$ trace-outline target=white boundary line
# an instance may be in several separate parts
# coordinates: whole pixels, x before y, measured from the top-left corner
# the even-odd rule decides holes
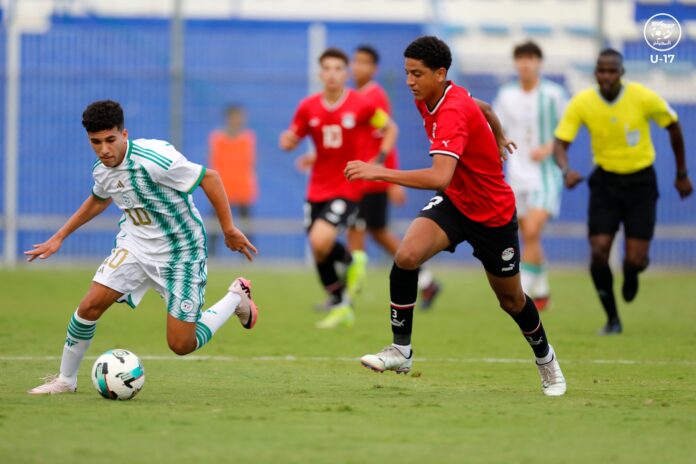
[[[292,355],[276,356],[251,356],[247,357],[194,355],[181,357],[168,355],[145,355],[139,357],[145,361],[189,361],[240,362],[248,361],[261,362],[327,362],[331,361],[346,362],[358,362],[359,358],[336,356],[296,356]],[[561,359],[562,364],[590,364],[613,365],[665,365],[696,366],[696,360],[658,360],[602,359],[576,360]],[[516,358],[417,358],[417,362],[464,364],[528,364],[534,361],[531,357],[526,359]],[[22,356],[0,355],[0,361],[13,362],[59,361],[61,356]],[[86,360],[95,360],[98,356],[85,356]]]

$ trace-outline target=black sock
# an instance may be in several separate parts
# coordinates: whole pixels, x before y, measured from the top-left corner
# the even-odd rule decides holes
[[[394,263],[390,273],[390,293],[391,303],[390,307],[391,323],[393,335],[393,343],[399,345],[410,345],[411,339],[413,316],[413,309],[415,305],[418,291],[418,277],[419,269],[411,270],[407,270],[400,268]]]
[[[334,265],[334,261],[327,259],[320,263],[315,263],[322,283],[325,289],[330,296],[332,304],[337,304],[341,302],[343,298],[344,285],[339,278]]]
[[[616,305],[613,289],[613,278],[611,270],[608,264],[600,265],[594,263],[591,267],[591,275],[597,292],[608,318],[608,322],[612,324],[619,322],[619,318]]]
[[[348,265],[352,262],[352,258],[351,254],[343,244],[337,241],[327,258],[333,262],[340,262],[346,265]]]
[[[511,316],[515,320],[526,339],[533,350],[537,358],[543,358],[549,353],[549,345],[547,337],[537,309],[533,301],[529,296],[525,294],[526,299],[525,304],[521,312]]]

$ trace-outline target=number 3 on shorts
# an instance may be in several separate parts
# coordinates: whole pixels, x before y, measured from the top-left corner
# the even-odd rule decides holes
[[[430,210],[431,209],[439,204],[443,201],[443,197],[438,195],[431,198],[427,205],[422,208],[422,211]]]

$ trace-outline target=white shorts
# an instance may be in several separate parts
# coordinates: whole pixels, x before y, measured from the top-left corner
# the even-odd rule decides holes
[[[196,262],[181,262],[172,267],[165,263],[155,262],[143,262],[125,248],[115,248],[98,269],[95,274],[93,281],[124,294],[116,301],[126,303],[133,308],[138,305],[149,288],[154,288],[166,302],[168,313],[177,319],[186,322],[197,322],[204,302],[205,288],[207,281],[207,262],[204,260]]]
[[[524,217],[529,210],[537,209],[546,211],[552,217],[558,216],[560,210],[561,196],[561,187],[556,188],[555,186],[548,189],[522,189],[511,186],[515,195],[517,212],[518,217]]]

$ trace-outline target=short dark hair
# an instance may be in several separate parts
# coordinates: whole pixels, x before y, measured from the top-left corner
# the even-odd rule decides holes
[[[435,70],[442,68],[449,70],[452,62],[452,57],[451,52],[447,44],[439,38],[432,36],[422,36],[410,43],[404,52],[404,57],[422,61],[426,67]]]
[[[337,58],[342,60],[347,66],[349,62],[349,59],[346,53],[342,50],[338,48],[334,47],[330,47],[325,50],[320,56],[318,62],[322,63],[324,59],[329,58]]]
[[[124,116],[122,108],[119,103],[111,100],[96,101],[87,106],[82,115],[82,124],[87,132],[96,132],[113,129],[115,126],[120,132],[124,127]]]
[[[618,58],[620,63],[623,63],[623,55],[618,51],[612,48],[604,48],[599,54],[598,59],[599,59],[603,57],[616,57]]]
[[[224,111],[226,115],[228,115],[232,113],[240,113],[245,111],[245,106],[240,103],[231,103],[227,104]]]
[[[371,57],[374,64],[377,65],[379,62],[380,57],[376,49],[370,45],[364,44],[363,44],[356,47],[355,52],[359,52],[367,54]]]
[[[541,49],[538,44],[532,41],[527,41],[523,43],[516,46],[513,51],[513,58],[517,59],[517,58],[525,56],[535,56],[541,60],[543,59],[543,54]]]

